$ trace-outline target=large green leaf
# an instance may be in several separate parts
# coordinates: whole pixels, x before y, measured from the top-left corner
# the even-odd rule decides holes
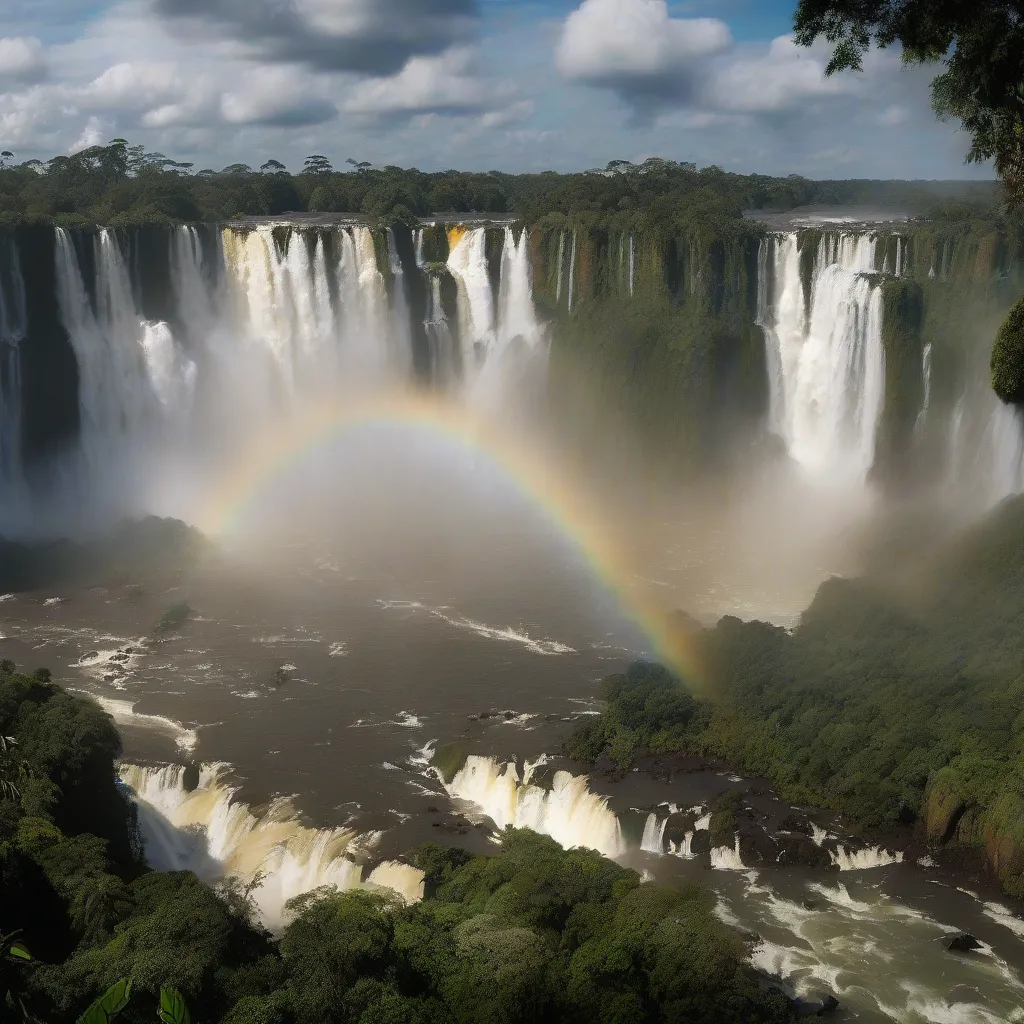
[[[168,986],[162,986],[160,992],[160,1007],[158,1011],[158,1015],[163,1024],[190,1024],[189,1012],[182,996],[175,988]]]
[[[21,941],[14,941],[8,947],[7,952],[12,957],[32,962],[33,958],[27,947]]]
[[[112,986],[83,1013],[78,1020],[78,1024],[108,1024],[122,1010],[126,1007],[130,999],[132,987],[131,979],[122,979]]]

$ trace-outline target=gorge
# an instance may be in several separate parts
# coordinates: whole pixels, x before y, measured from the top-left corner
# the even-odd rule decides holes
[[[752,960],[806,998],[828,989],[864,1021],[1013,1020],[1021,998],[1019,906],[980,873],[961,878],[912,844],[847,832],[848,822],[809,816],[802,844],[822,860],[777,866],[738,835],[710,835],[722,791],[740,790],[753,816],[779,800],[719,764],[661,779],[603,776],[558,753],[569,729],[596,716],[594,681],[636,657],[669,659],[655,611],[765,618],[791,628],[834,563],[814,552],[785,566],[803,587],[793,594],[726,558],[743,542],[770,549],[784,531],[850,530],[905,503],[945,509],[960,528],[1024,489],[1024,429],[1019,412],[996,401],[987,383],[990,336],[1024,285],[1024,264],[1014,238],[986,222],[905,221],[773,223],[741,218],[669,231],[626,216],[619,227],[553,212],[528,223],[505,215],[423,217],[414,225],[327,214],[113,228],[23,223],[0,238],[0,535],[19,540],[100,534],[123,516],[172,515],[209,532],[220,548],[157,570],[90,566],[73,582],[12,583],[2,605],[2,650],[21,664],[47,661],[61,684],[99,700],[126,737],[119,778],[134,795],[150,864],[161,869],[189,868],[208,881],[241,878],[266,923],[283,926],[286,900],[325,885],[420,898],[424,880],[405,854],[425,838],[487,852],[494,827],[530,827],[567,847],[585,845],[657,879],[710,884],[720,920],[759,933]],[[977,958],[952,958],[940,944],[946,933],[970,929],[985,945]],[[703,492],[708,480],[737,497],[747,519],[735,519]],[[465,747],[451,773],[434,756],[450,740]],[[772,857],[792,839],[778,821],[765,831]],[[753,485],[765,475],[787,499],[771,505]],[[702,674],[687,662],[675,667],[696,686]]]

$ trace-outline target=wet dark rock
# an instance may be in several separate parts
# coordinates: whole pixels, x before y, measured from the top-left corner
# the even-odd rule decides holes
[[[775,838],[777,850],[775,861],[781,865],[801,865],[817,868],[829,868],[832,864],[829,852],[816,844],[809,838],[801,834],[778,834]]]
[[[809,899],[803,899],[802,904],[803,908],[809,910],[815,910],[819,907],[816,901]]]
[[[283,668],[279,668],[274,672],[273,682],[275,687],[278,688],[282,686],[289,681],[289,673]]]
[[[112,662],[125,662],[129,660],[129,655],[124,653],[118,653],[110,656],[109,660]]]
[[[439,813],[439,807],[432,805],[427,807],[427,813]]]
[[[492,717],[492,712],[483,712],[478,716],[479,720],[486,720]]]
[[[116,674],[112,673],[104,674],[103,679],[104,682],[113,682],[117,678]]]
[[[780,824],[780,830],[790,832],[802,834],[810,837],[813,833],[811,825],[806,818],[795,813],[791,813],[784,818]]]
[[[744,863],[749,865],[761,862],[772,862],[775,858],[775,849],[771,841],[763,831],[740,831],[740,854]]]
[[[507,720],[511,720],[516,717],[516,713],[513,711],[505,711],[502,716]]]
[[[136,654],[136,649],[130,646],[123,648],[123,652],[128,655]]]
[[[711,840],[709,830],[702,830],[694,833],[691,845],[691,852],[698,855],[709,854],[711,847]]]
[[[440,828],[442,827],[442,823],[438,821],[434,821],[436,822],[432,822],[432,827],[436,828]]]
[[[964,933],[952,937],[947,943],[947,947],[950,951],[961,952],[969,952],[983,948],[982,944],[973,936],[968,933]]]
[[[839,1001],[832,994],[826,994],[814,999],[808,999],[798,998],[792,1001],[798,1016],[803,1017],[822,1017],[834,1013],[839,1007]]]

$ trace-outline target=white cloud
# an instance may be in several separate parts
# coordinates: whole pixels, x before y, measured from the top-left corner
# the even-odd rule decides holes
[[[18,83],[35,82],[45,78],[47,71],[47,61],[45,49],[37,37],[2,37],[0,41],[0,82]]]
[[[438,56],[412,58],[397,75],[363,80],[356,85],[342,105],[344,112],[362,117],[379,118],[416,117],[438,113],[454,115],[482,113],[479,122],[480,127],[495,127],[528,118],[533,112],[533,101],[516,99],[517,88],[512,83],[493,81],[481,73],[477,51],[468,47],[456,47]]]
[[[848,94],[857,90],[862,80],[850,75],[825,76],[826,58],[813,50],[797,46],[789,35],[773,39],[765,53],[755,55],[748,49],[736,52],[714,69],[701,98],[703,106],[724,111],[751,113],[771,113],[785,111],[815,98]]]
[[[220,103],[220,113],[224,121],[232,125],[252,125],[257,124],[293,127],[323,123],[334,118],[337,113],[336,107],[318,94],[317,82],[312,76],[291,66],[256,68],[244,74],[236,86],[222,95]]]
[[[68,148],[68,153],[74,153],[101,144],[105,139],[107,130],[98,117],[90,116],[80,135]]]
[[[707,18],[683,19],[670,17],[666,0],[583,0],[582,4],[566,18],[556,53],[557,67],[565,77],[617,89],[626,98],[654,95],[683,97],[691,91],[693,78],[702,61],[727,50],[733,44],[728,26],[719,19]]]

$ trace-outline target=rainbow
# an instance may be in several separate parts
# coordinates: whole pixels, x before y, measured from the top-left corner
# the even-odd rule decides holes
[[[199,527],[213,536],[230,535],[251,503],[282,473],[311,451],[354,430],[377,426],[405,426],[435,435],[488,460],[573,544],[586,561],[592,573],[617,599],[624,613],[642,629],[652,646],[653,654],[692,682],[697,674],[687,639],[671,627],[668,611],[641,592],[625,551],[612,534],[596,502],[567,483],[565,473],[531,451],[511,443],[462,409],[418,393],[400,393],[350,405],[322,405],[307,409],[288,425],[275,424],[273,430],[258,438],[222,478],[199,517]]]

